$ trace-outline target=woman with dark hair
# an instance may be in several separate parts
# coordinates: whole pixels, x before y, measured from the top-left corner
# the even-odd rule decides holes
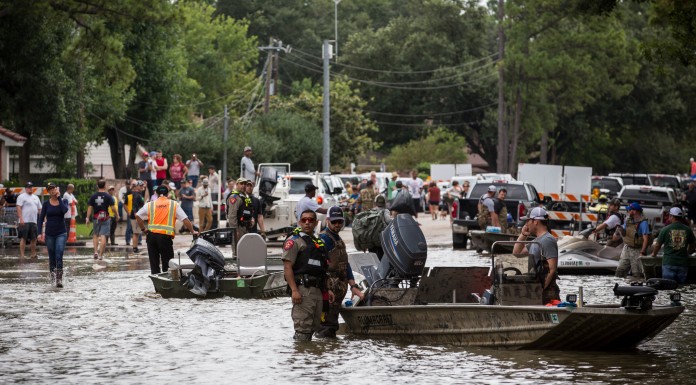
[[[428,202],[430,213],[433,220],[437,220],[438,210],[439,212],[440,196],[441,192],[435,181],[431,181],[428,188],[427,192]]]
[[[178,154],[174,154],[172,163],[169,168],[169,172],[171,179],[175,186],[178,191],[181,187],[181,182],[186,176],[188,169],[182,161],[182,157]]]
[[[49,183],[47,189],[49,195],[49,199],[48,203],[43,205],[40,216],[38,234],[44,238],[47,247],[49,258],[49,267],[52,284],[54,281],[57,288],[62,288],[63,259],[63,255],[67,238],[67,231],[63,218],[69,209],[66,200],[60,199],[60,193],[59,189],[56,185]],[[45,221],[45,232],[43,231],[44,226]]]

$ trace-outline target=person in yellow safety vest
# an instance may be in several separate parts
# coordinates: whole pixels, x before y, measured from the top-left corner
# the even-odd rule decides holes
[[[608,199],[606,195],[603,194],[598,197],[598,202],[594,205],[589,208],[590,212],[607,214],[608,210]]]
[[[159,185],[156,190],[158,197],[156,200],[149,202],[140,209],[136,214],[136,218],[138,225],[142,232],[147,235],[146,241],[151,270],[151,274],[157,274],[168,271],[169,261],[174,257],[173,243],[173,239],[175,235],[175,230],[176,220],[182,220],[185,226],[194,237],[198,236],[198,232],[194,230],[193,226],[179,203],[168,198],[169,188],[165,185]],[[145,226],[145,221],[147,221],[147,229]]]

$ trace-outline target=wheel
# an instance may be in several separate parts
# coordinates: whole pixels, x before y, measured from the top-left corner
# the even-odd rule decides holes
[[[466,249],[467,247],[468,235],[466,234],[452,233],[453,239],[453,249]]]
[[[562,202],[557,202],[553,204],[551,208],[551,211],[568,211],[568,207],[566,203]]]

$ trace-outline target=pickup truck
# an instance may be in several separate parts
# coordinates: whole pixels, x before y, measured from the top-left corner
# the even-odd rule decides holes
[[[467,248],[468,234],[469,230],[476,230],[480,229],[477,219],[478,211],[478,202],[480,197],[487,192],[488,187],[493,184],[497,189],[504,188],[507,190],[507,196],[505,202],[508,213],[512,215],[514,222],[517,222],[531,207],[540,205],[542,203],[534,186],[527,182],[513,181],[490,181],[482,180],[473,185],[469,192],[468,196],[457,199],[453,202],[451,215],[453,219],[452,229],[453,249]]]
[[[649,221],[654,233],[665,226],[665,220],[667,219],[669,210],[677,201],[675,191],[670,187],[644,186],[640,185],[625,185],[619,194],[619,198],[622,206],[621,209],[625,214],[625,207],[632,202],[636,202],[640,204],[643,209],[643,216]]]

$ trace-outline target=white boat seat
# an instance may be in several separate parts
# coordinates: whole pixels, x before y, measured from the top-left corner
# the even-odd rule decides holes
[[[238,271],[240,276],[246,276],[266,274],[267,272],[266,262],[267,252],[267,247],[266,243],[260,235],[255,233],[248,233],[241,237],[237,246],[237,255]]]

